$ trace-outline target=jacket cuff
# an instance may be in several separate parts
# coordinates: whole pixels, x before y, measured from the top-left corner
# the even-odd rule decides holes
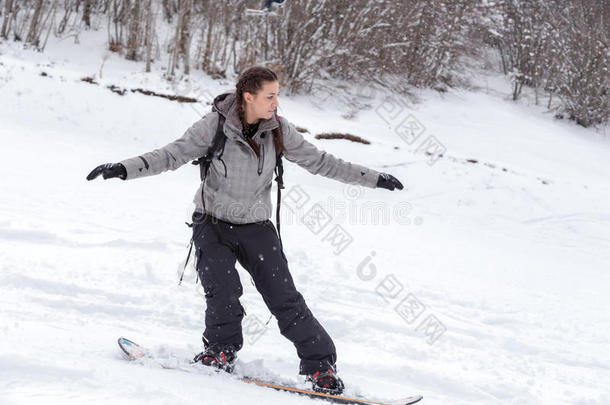
[[[377,184],[380,173],[380,172],[374,170],[369,168],[364,168],[366,169],[361,170],[361,175],[364,171],[365,174],[361,176],[363,177],[361,185],[371,188],[377,188]]]
[[[125,180],[129,180],[145,176],[149,169],[145,166],[148,166],[143,158],[139,157],[136,157],[128,159],[119,162],[125,167],[127,175]]]

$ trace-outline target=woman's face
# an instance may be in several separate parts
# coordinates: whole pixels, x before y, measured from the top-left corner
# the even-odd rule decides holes
[[[244,93],[244,99],[246,103],[246,111],[248,123],[254,123],[262,119],[268,119],[272,118],[274,112],[279,105],[278,97],[279,95],[279,81],[274,81],[272,82],[264,81],[261,89],[255,94],[247,92]]]

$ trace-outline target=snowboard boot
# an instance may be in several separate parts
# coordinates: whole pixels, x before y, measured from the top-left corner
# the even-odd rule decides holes
[[[205,350],[195,356],[192,362],[197,363],[201,362],[203,365],[211,367],[230,373],[233,371],[235,359],[237,358],[236,351],[232,345],[226,345],[222,346],[216,345],[210,345],[205,347]]]
[[[332,368],[324,370],[320,370],[306,377],[306,381],[312,382],[312,390],[316,392],[333,395],[338,395],[342,393],[344,389],[344,384],[342,380],[336,375],[336,370]]]

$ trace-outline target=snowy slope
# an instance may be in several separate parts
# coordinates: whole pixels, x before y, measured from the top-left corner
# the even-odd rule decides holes
[[[408,187],[401,192],[357,188],[312,175],[291,164],[286,164],[286,189],[309,195],[303,211],[290,213],[290,201],[284,209],[282,234],[293,277],[312,310],[334,338],[339,354],[338,368],[351,393],[388,399],[421,392],[425,404],[610,404],[609,274],[610,252],[610,141],[601,133],[554,120],[537,107],[509,102],[500,92],[507,88],[503,78],[490,77],[479,92],[421,93],[423,103],[397,110],[380,94],[353,121],[340,118],[346,111],[336,102],[304,97],[282,98],[281,114],[315,134],[324,131],[350,132],[372,141],[370,146],[340,141],[311,141],[337,156],[397,175]],[[111,181],[85,182],[85,175],[98,164],[134,156],[179,138],[205,108],[132,93],[122,97],[103,87],[109,84],[175,94],[175,89],[158,79],[160,71],[146,75],[140,65],[109,55],[97,87],[79,80],[99,71],[104,41],[93,33],[83,33],[80,47],[64,42],[50,43],[46,54],[25,51],[11,43],[0,43],[0,319],[0,404],[130,403],[236,404],[241,403],[306,404],[309,400],[234,382],[226,376],[210,376],[206,369],[166,370],[153,363],[134,365],[120,359],[115,339],[123,334],[183,363],[200,350],[204,301],[190,268],[181,287],[176,285],[190,233],[186,226],[198,180],[197,168],[186,166],[177,171],[131,182]],[[281,337],[272,319],[262,334],[248,333],[239,366],[242,370],[297,381],[298,358],[291,344]],[[302,223],[302,216],[318,202],[332,215],[330,226],[341,225],[354,240],[339,254],[322,233],[315,234]],[[243,300],[251,324],[268,322],[269,313],[242,268]],[[395,131],[398,122],[410,113],[426,128],[422,137],[408,146]],[[190,94],[203,98],[231,88],[232,82],[214,82],[197,72]],[[434,163],[416,148],[431,134],[446,146],[445,156]],[[420,324],[433,315],[447,330],[433,343]],[[419,303],[421,315],[414,320],[395,310],[404,299]],[[366,215],[372,205],[390,220],[376,222]]]

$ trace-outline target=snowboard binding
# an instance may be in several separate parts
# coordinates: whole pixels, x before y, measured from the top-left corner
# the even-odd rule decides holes
[[[228,373],[232,373],[234,368],[234,364],[237,357],[235,349],[229,345],[223,347],[219,347],[215,345],[206,346],[204,351],[198,354],[193,358],[192,363],[200,363],[206,366],[214,368],[220,371],[224,371]]]
[[[325,371],[318,371],[311,375],[307,376],[307,381],[310,381],[312,384],[312,390],[319,393],[334,395],[338,395],[342,393],[345,387],[343,382],[336,374],[332,369],[329,369]]]

